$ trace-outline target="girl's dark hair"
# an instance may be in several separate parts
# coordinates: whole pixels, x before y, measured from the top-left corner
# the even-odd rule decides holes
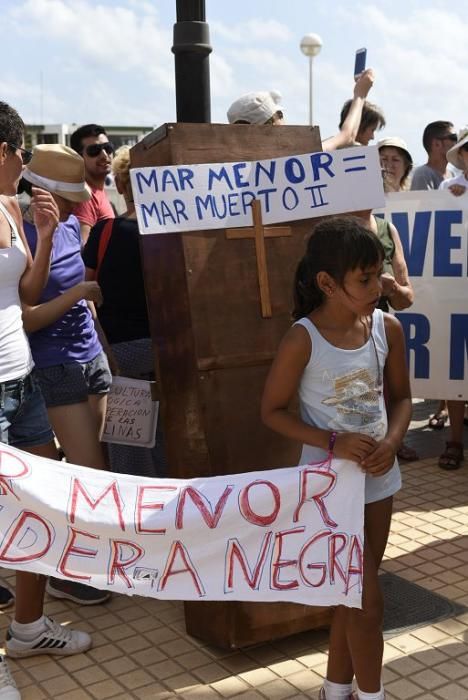
[[[6,103],[1,101],[0,102],[0,143],[6,142],[18,147],[21,147],[24,133],[24,124],[17,111]]]
[[[294,284],[294,304],[293,317],[295,321],[309,314],[323,303],[324,295],[316,283],[317,274],[321,271],[326,272],[342,287],[346,273],[358,268],[365,269],[379,264],[384,258],[384,250],[377,236],[362,225],[356,217],[333,217],[317,225],[308,241],[306,253],[297,267]]]

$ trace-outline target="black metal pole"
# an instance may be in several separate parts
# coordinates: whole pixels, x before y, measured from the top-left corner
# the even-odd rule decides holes
[[[209,123],[211,119],[209,56],[212,50],[209,37],[209,27],[205,20],[205,0],[176,0],[177,21],[174,26],[173,43],[172,51],[175,55],[175,73],[177,122]]]

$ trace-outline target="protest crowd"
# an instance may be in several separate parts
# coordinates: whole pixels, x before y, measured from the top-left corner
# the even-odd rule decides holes
[[[37,456],[134,476],[163,478],[169,475],[165,457],[163,427],[159,421],[154,448],[102,443],[101,439],[113,375],[154,380],[154,361],[140,254],[138,222],[130,179],[130,150],[126,145],[115,151],[103,127],[93,123],[79,127],[72,136],[70,146],[42,144],[25,151],[23,122],[14,108],[0,101],[0,441]],[[327,676],[319,696],[323,700],[382,700],[385,696],[381,680],[383,647],[381,627],[383,605],[377,575],[389,534],[393,495],[402,487],[398,459],[412,461],[419,457],[403,440],[411,418],[411,401],[402,328],[391,312],[410,308],[415,296],[396,225],[366,210],[327,219],[314,228],[294,279],[294,322],[283,341],[268,376],[262,403],[262,419],[269,428],[304,445],[300,464],[326,459],[328,453],[359,463],[366,474],[363,609],[337,607],[332,622]],[[37,654],[71,655],[87,651],[93,643],[89,633],[62,626],[43,614],[44,593],[82,605],[104,603],[112,594],[79,582],[17,571],[15,591],[0,586],[0,608],[16,606],[5,644],[7,656],[18,659]],[[413,159],[401,135],[377,140],[385,192],[446,189],[455,197],[462,197],[468,189],[468,131],[457,132],[449,120],[429,123],[421,132],[428,162],[413,170]],[[356,81],[353,97],[344,103],[337,134],[322,141],[324,151],[371,145],[386,122],[382,108],[366,100],[374,80],[373,70],[366,70]],[[369,421],[374,431],[349,428],[318,379],[326,369],[351,376],[369,366],[377,368],[369,390],[375,404]],[[259,91],[240,96],[226,112],[230,124],[281,125],[288,120],[278,92]],[[462,466],[465,401],[442,401],[428,424],[437,431],[448,423],[449,436],[438,466],[447,471]],[[21,699],[5,657],[0,657],[0,700]],[[124,214],[116,217],[103,188],[110,171],[127,207]],[[298,393],[302,417],[289,413],[288,405]]]

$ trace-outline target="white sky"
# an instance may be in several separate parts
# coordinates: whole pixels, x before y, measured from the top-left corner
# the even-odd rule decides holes
[[[357,48],[368,47],[368,64],[376,69],[377,81],[369,98],[383,107],[388,123],[383,135],[398,135],[406,140],[416,162],[425,160],[420,138],[425,124],[436,119],[452,120],[457,130],[468,123],[467,87],[468,45],[468,0],[461,0],[452,6],[442,0],[381,0],[376,3],[342,0],[331,3],[320,0],[206,0],[213,50],[211,60],[212,121],[225,122],[228,105],[242,93],[257,89],[277,89],[282,93],[284,110],[289,123],[306,124],[308,119],[308,60],[300,53],[299,44],[304,33],[315,32],[321,35],[324,47],[314,62],[314,121],[320,126],[323,138],[336,131],[340,107],[352,93],[354,53]],[[15,106],[27,123],[86,122],[159,125],[175,119],[174,62],[171,50],[176,0],[0,0],[2,19],[0,98]]]

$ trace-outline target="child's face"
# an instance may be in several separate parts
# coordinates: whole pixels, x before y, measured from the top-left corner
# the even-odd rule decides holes
[[[337,286],[336,293],[336,297],[339,302],[351,311],[359,315],[368,315],[372,313],[376,306],[382,293],[382,284],[381,280],[382,270],[382,265],[380,262],[376,265],[365,269],[357,268],[346,273],[342,288]]]

